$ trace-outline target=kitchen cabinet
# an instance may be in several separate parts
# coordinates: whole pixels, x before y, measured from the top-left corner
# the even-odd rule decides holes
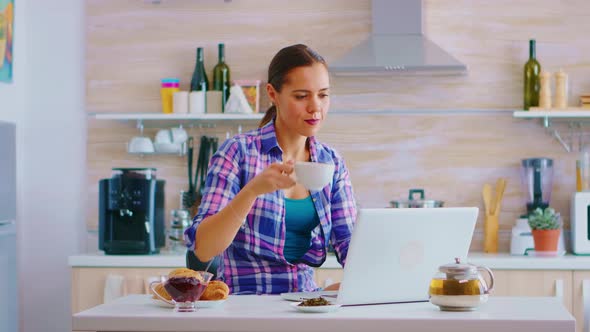
[[[573,303],[574,311],[573,313],[577,323],[576,328],[576,332],[590,331],[590,271],[573,271]]]
[[[165,268],[119,268],[77,267],[72,269],[71,298],[72,313],[76,313],[93,307],[103,303],[103,299],[106,279],[110,275],[120,276],[123,277],[123,291],[122,295],[137,294],[146,294],[148,290],[150,278],[157,278],[161,275],[167,275],[171,269],[167,267]]]
[[[123,277],[124,282],[123,291],[123,295],[136,294],[144,294],[148,293],[148,282],[149,278],[156,278],[161,275],[167,275],[171,269],[170,267],[157,268],[151,268],[131,267],[127,268],[115,267],[111,268],[103,267],[74,267],[72,270],[72,281],[71,298],[72,312],[76,313],[90,308],[103,303],[104,290],[106,281],[109,275],[114,275]],[[322,287],[342,280],[343,269],[316,269],[315,275],[317,284]]]
[[[562,270],[493,270],[495,278],[494,288],[491,295],[496,296],[552,296],[561,298],[565,307],[571,312],[573,307],[572,278],[573,272]]]
[[[315,269],[315,278],[316,284],[320,287],[325,287],[329,285],[337,282],[341,282],[343,274],[343,269],[339,268],[333,269]]]
[[[544,297],[549,296],[561,298],[566,309],[576,318],[577,324],[577,332],[588,331],[588,325],[585,325],[587,330],[582,330],[582,322],[590,320],[590,271],[552,270],[506,270],[494,269],[493,271],[495,278],[494,288],[492,292],[492,296]],[[343,269],[333,268],[335,269],[316,269],[316,281],[319,287],[323,287],[327,286],[325,282],[333,283],[342,281]]]

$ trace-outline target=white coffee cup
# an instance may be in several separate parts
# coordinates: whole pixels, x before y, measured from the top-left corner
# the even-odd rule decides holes
[[[177,144],[181,144],[185,142],[188,138],[188,135],[185,129],[181,128],[170,128],[171,135],[172,139],[172,143]]]
[[[128,144],[128,152],[133,153],[153,153],[154,151],[154,146],[150,138],[149,137],[141,136],[136,136],[132,138]]]
[[[155,142],[162,144],[175,144],[179,145],[183,143],[188,139],[188,135],[185,129],[181,128],[171,128],[169,129],[163,129],[158,131],[155,137]]]
[[[332,179],[334,174],[335,165],[333,164],[314,162],[296,162],[294,166],[296,181],[304,186],[307,190],[320,190],[326,186]]]
[[[172,144],[173,139],[171,131],[168,129],[160,129],[155,136],[155,143],[166,144]]]

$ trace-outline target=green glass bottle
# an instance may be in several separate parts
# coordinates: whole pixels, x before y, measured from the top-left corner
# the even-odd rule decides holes
[[[526,63],[524,67],[524,109],[528,111],[530,107],[535,107],[539,105],[540,80],[539,77],[541,70],[541,66],[536,58],[536,49],[535,51],[536,43],[532,38],[529,42],[529,59]]]
[[[230,71],[229,67],[225,62],[224,48],[224,44],[220,43],[218,46],[219,49],[218,62],[215,66],[213,72],[213,90],[222,91],[222,112],[224,112],[225,105],[229,97],[230,91]]]
[[[197,50],[196,63],[194,71],[191,79],[190,88],[191,91],[207,91],[209,86],[209,85],[204,65],[204,56],[202,47],[198,47]]]

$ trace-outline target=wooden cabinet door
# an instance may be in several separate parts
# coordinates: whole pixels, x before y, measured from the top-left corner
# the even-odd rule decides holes
[[[590,271],[574,271],[573,282],[573,298],[574,316],[576,319],[576,332],[590,331]]]
[[[315,269],[315,281],[318,286],[323,288],[329,285],[334,283],[341,282],[343,274],[343,269]]]
[[[71,304],[73,313],[76,313],[88,309],[103,303],[103,299],[105,283],[109,275],[117,275],[123,277],[123,295],[148,293],[147,286],[149,278],[158,278],[159,276],[168,274],[171,268],[72,268],[72,300]]]
[[[572,295],[573,271],[551,270],[494,270],[495,281],[492,296],[553,296],[562,298],[564,305],[570,313],[573,313],[573,302]]]

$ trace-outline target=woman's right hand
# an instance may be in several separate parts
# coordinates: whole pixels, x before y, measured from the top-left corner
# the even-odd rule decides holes
[[[251,180],[244,188],[256,194],[257,196],[275,191],[281,189],[286,189],[294,186],[296,182],[291,175],[294,170],[294,161],[288,161],[285,163],[274,163],[269,166]]]

